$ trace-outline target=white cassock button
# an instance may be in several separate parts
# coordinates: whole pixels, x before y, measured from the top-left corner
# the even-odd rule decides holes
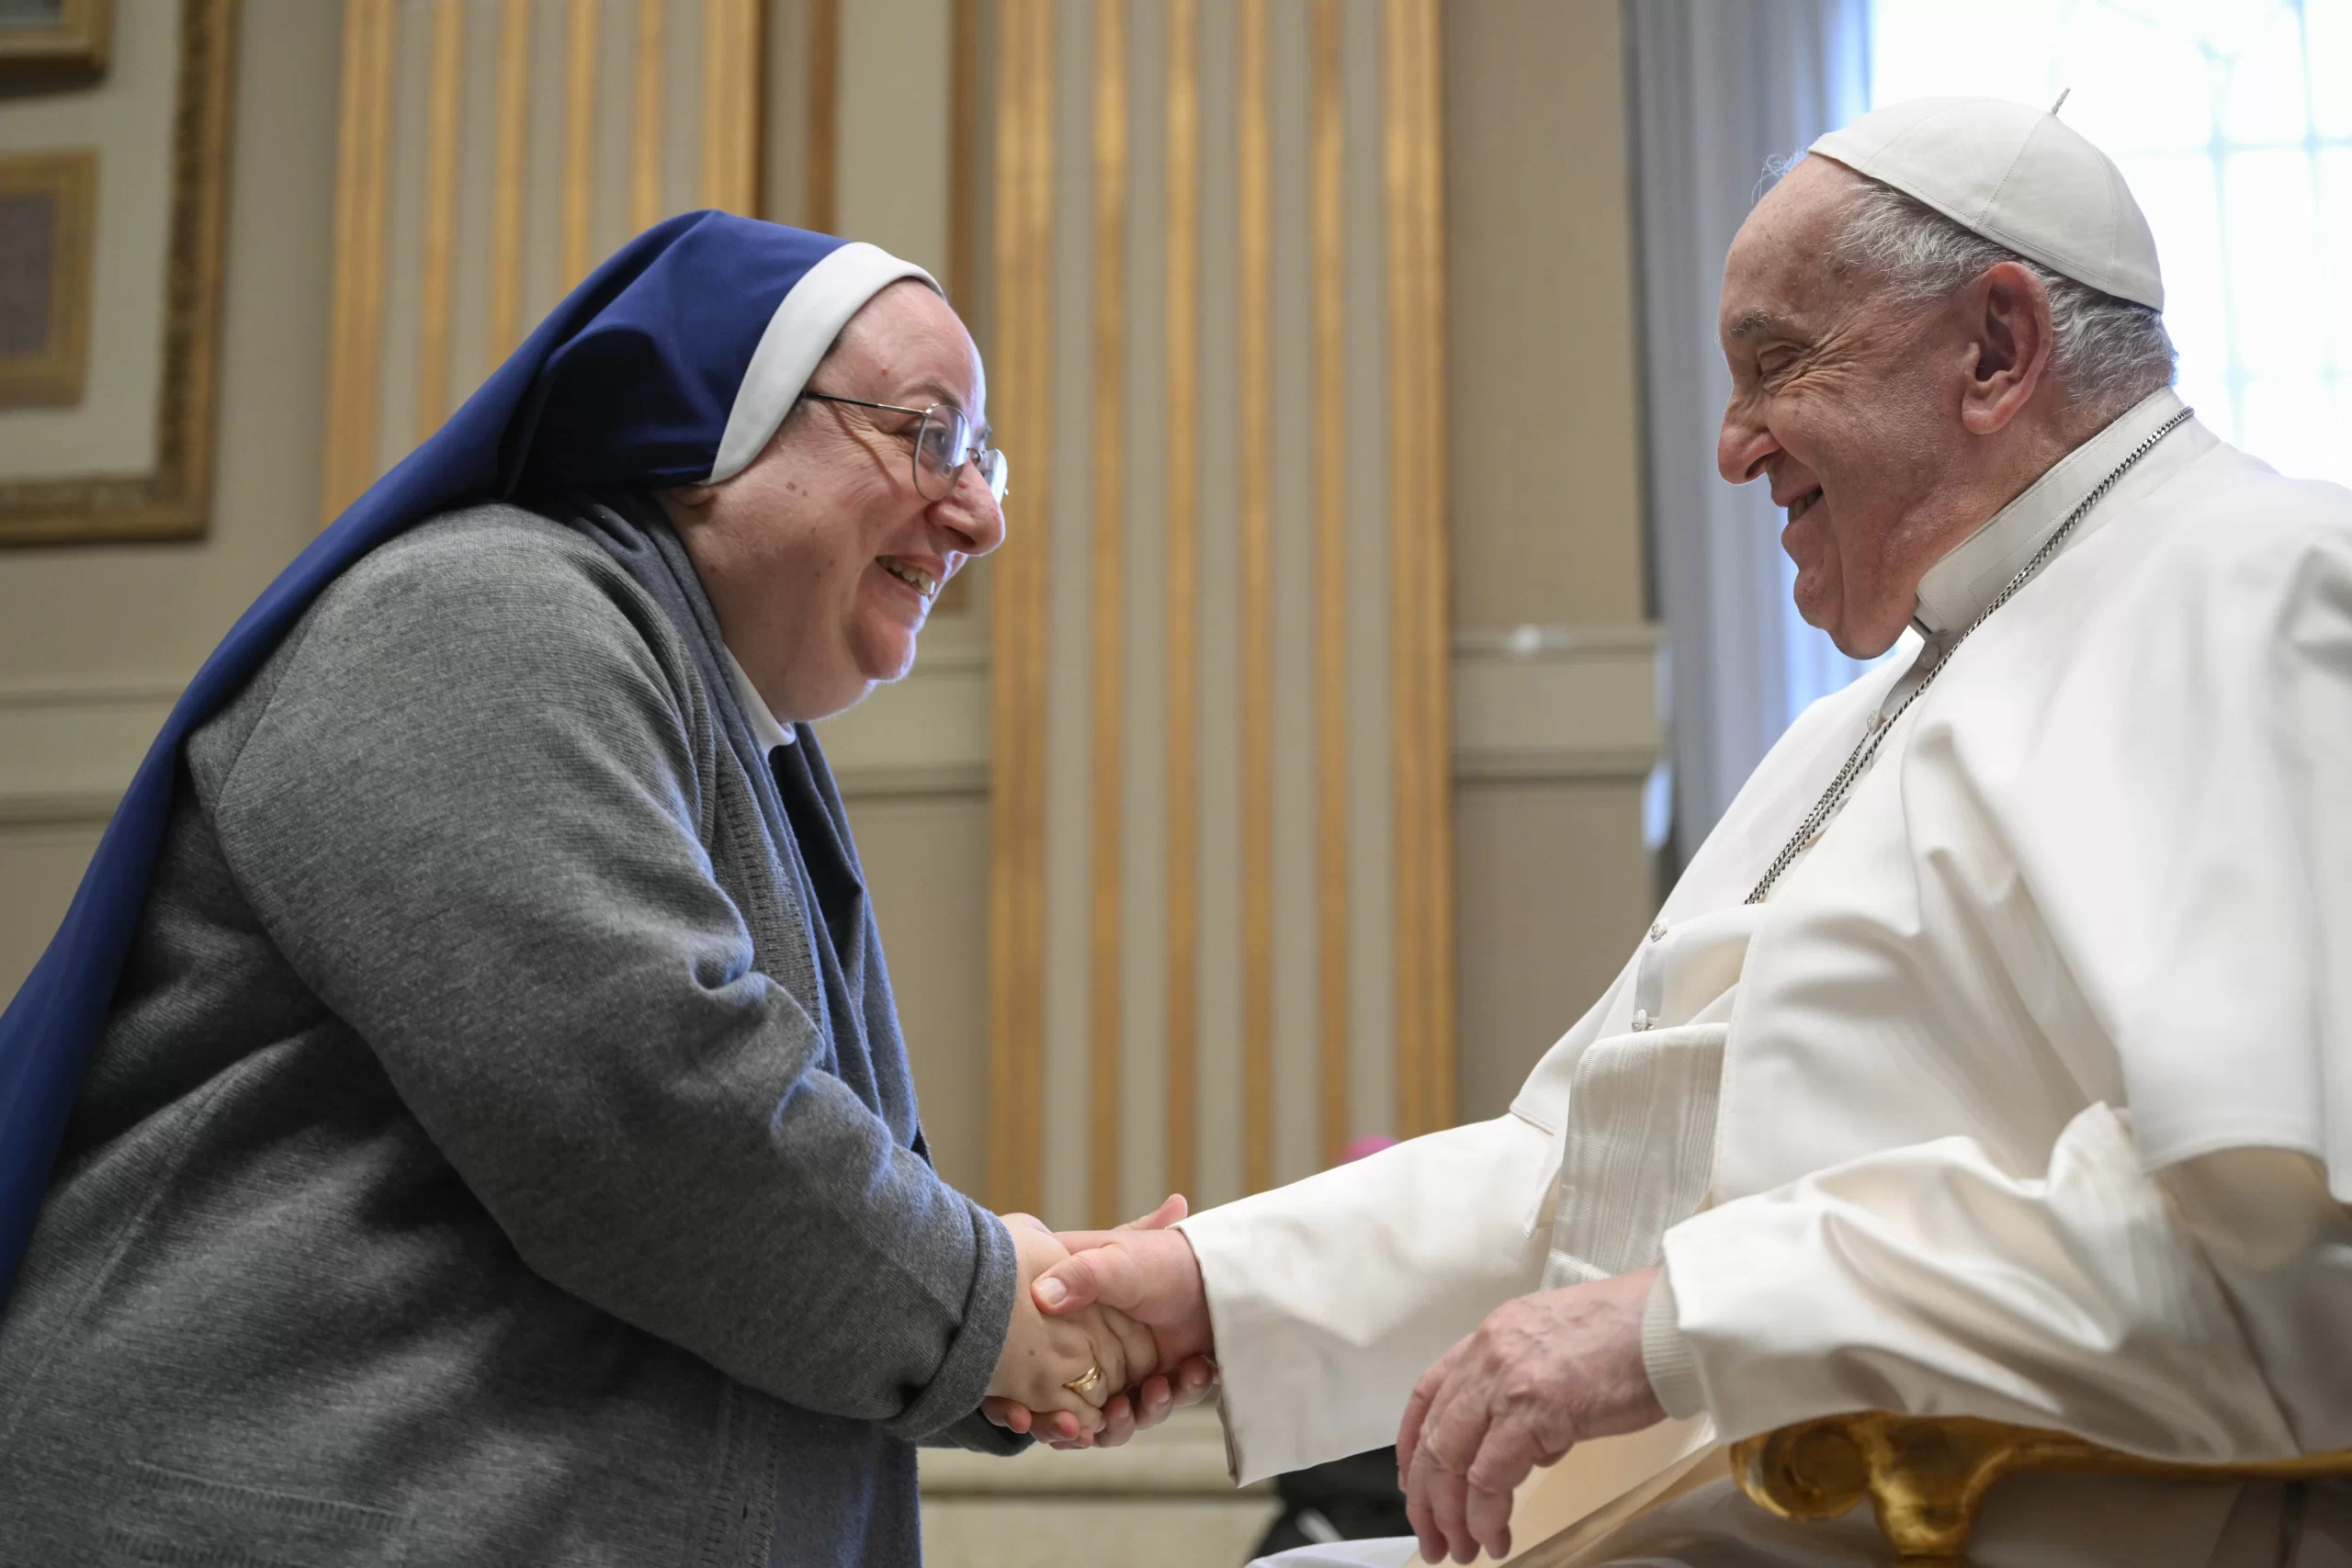
[[[1650,1016],[1645,1010],[1637,1009],[1633,1015],[1631,1026],[1634,1032],[1647,1031],[1651,1022]]]
[[[1662,941],[1668,933],[1668,924],[1661,919],[1653,924],[1648,932],[1649,940],[1654,942]]]

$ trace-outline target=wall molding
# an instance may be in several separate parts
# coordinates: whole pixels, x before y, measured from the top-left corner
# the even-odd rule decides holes
[[[1464,784],[1640,781],[1656,766],[1664,744],[1658,674],[1663,638],[1654,624],[1580,627],[1531,626],[1464,629],[1451,638],[1452,773]],[[987,701],[987,654],[978,647],[926,653],[913,675],[819,729],[845,795],[983,795],[988,781],[986,721],[973,705]]]
[[[838,784],[846,799],[959,797],[985,801],[989,792],[990,660],[986,644],[942,637],[949,628],[938,627],[930,635],[947,645],[924,650],[915,671],[902,682],[879,688],[860,705],[818,725],[818,733]]]
[[[1657,764],[1664,745],[1660,679],[1661,640],[1657,626],[1641,624],[1594,627],[1536,626],[1464,630],[1452,639],[1453,775],[1462,784],[1642,781]]]
[[[52,708],[89,708],[175,701],[187,683],[182,679],[164,676],[122,675],[70,677],[27,677],[0,681],[0,713]]]
[[[1640,781],[1654,768],[1663,747],[1663,711],[1657,695],[1661,635],[1655,625],[1464,628],[1451,638],[1452,773],[1462,784]],[[175,676],[33,677],[0,682],[0,826],[91,824],[105,822],[185,683]],[[915,673],[818,728],[843,795],[850,799],[952,798],[982,801],[989,793],[989,656],[986,644],[950,637],[924,653]]]
[[[183,688],[184,682],[168,677],[130,675],[95,677],[33,677],[0,682],[0,827],[96,825],[106,822]]]

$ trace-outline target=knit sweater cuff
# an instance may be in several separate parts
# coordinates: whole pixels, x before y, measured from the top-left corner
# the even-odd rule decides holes
[[[960,1331],[956,1332],[931,1382],[901,1414],[884,1423],[886,1430],[901,1439],[921,1444],[978,1410],[1009,1334],[1014,1297],[1019,1285],[1016,1252],[1001,1219],[967,1199],[974,1231],[975,1252],[972,1281]]]

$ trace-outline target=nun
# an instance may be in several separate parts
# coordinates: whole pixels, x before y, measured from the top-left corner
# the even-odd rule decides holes
[[[944,1183],[929,1162],[879,938],[842,801],[809,725],[909,671],[930,604],[960,567],[1001,544],[1006,459],[989,446],[983,370],[971,339],[927,274],[873,247],[714,212],[651,229],[582,284],[447,425],[360,499],[262,595],[193,681],[122,801],[60,933],[0,1022],[0,1550],[8,1562],[899,1564],[918,1562],[917,1444],[1008,1451],[1026,1442],[981,1416],[984,1399],[1014,1401],[1065,1441],[1102,1431],[1106,1403],[1156,1371],[1151,1338],[1112,1312],[1046,1318],[1025,1287],[1065,1253],[1035,1222],[1000,1218]]]

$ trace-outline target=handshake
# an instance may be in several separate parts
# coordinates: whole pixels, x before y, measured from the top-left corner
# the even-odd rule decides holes
[[[1514,1491],[1533,1468],[1555,1462],[1578,1442],[1639,1430],[1665,1418],[1642,1352],[1643,1325],[1657,1265],[1615,1277],[1507,1299],[1423,1372],[1398,1423],[1398,1480],[1424,1558],[1468,1562],[1482,1549],[1499,1559],[1510,1554]],[[1030,1215],[1004,1216],[1018,1256],[1018,1285],[1008,1336],[982,1408],[996,1425],[1061,1448],[1114,1446],[1205,1396],[1215,1379],[1213,1336],[1201,1269],[1188,1238],[1169,1228],[1186,1216],[1184,1200],[1172,1196],[1151,1214],[1111,1231],[1052,1233]]]
[[[1017,1255],[1017,1283],[1010,1326],[983,1407],[989,1421],[1060,1448],[1114,1446],[1205,1396],[1215,1378],[1211,1329],[1200,1270],[1188,1242],[1170,1227],[1187,1214],[1185,1199],[1172,1195],[1150,1214],[1114,1230],[1054,1233],[1031,1215],[1003,1215]]]

